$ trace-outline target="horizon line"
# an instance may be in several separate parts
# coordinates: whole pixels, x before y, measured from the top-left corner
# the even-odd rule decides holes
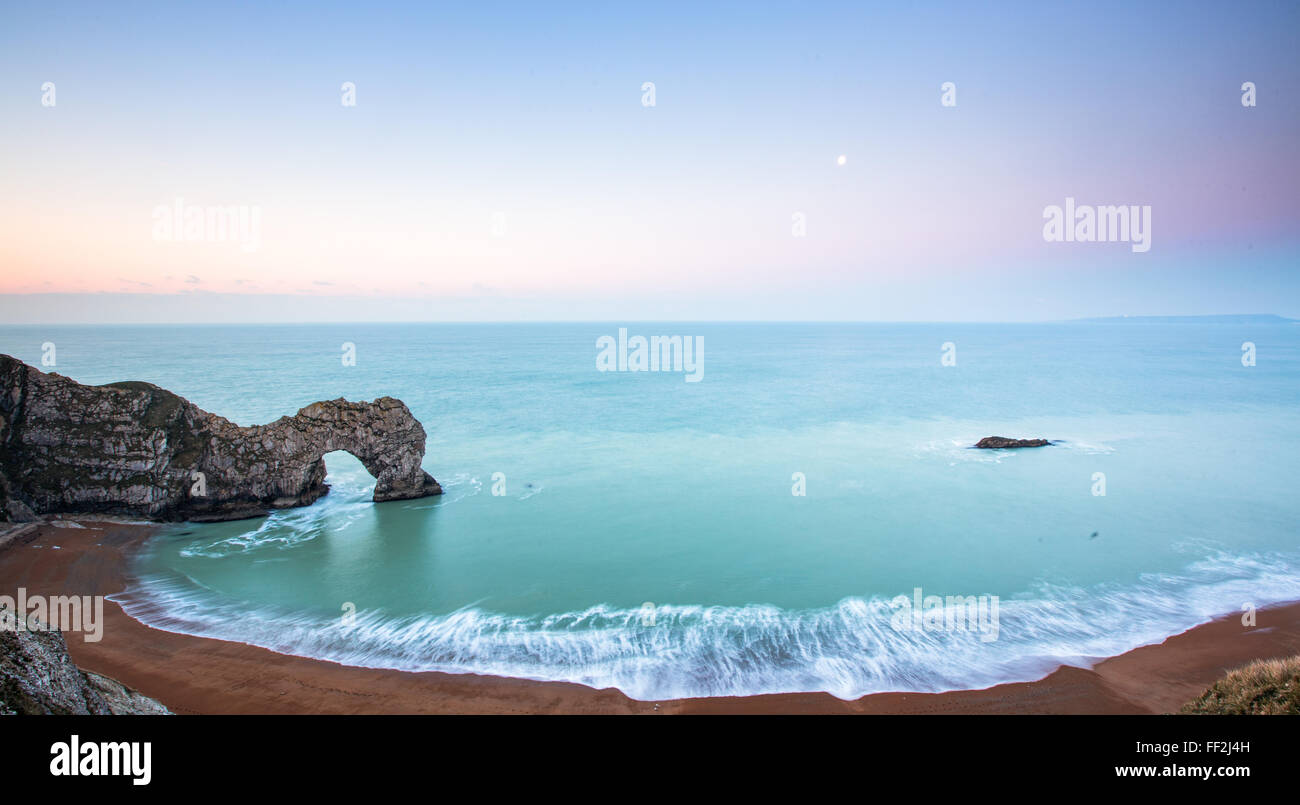
[[[1215,314],[1121,314],[1024,321],[984,320],[902,319],[692,319],[688,318],[640,319],[469,319],[465,320],[443,319],[347,320],[270,321],[154,321],[124,322],[47,321],[20,323],[0,322],[0,330],[47,326],[74,327],[197,327],[363,325],[511,325],[606,324],[618,326],[636,324],[799,324],[822,325],[845,324],[939,324],[958,325],[981,324],[1014,325],[1058,324],[1134,320],[1203,319],[1275,319],[1285,322],[1300,323],[1300,319],[1273,313],[1219,313]]]

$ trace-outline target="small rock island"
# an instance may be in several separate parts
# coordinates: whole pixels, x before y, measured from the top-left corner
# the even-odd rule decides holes
[[[986,449],[1026,448],[1046,446],[1052,444],[1049,440],[1040,438],[1030,439],[1018,439],[996,436],[984,437],[975,444],[973,448]]]
[[[147,382],[122,382],[90,387],[54,373],[47,374],[8,355],[0,355],[0,521],[28,521],[52,513],[105,514],[160,520],[220,521],[262,516],[270,510],[310,504],[328,492],[324,454],[340,449],[357,457],[376,480],[373,501],[380,502],[442,494],[438,482],[421,468],[427,433],[402,401],[388,396],[371,402],[319,401],[267,425],[243,427],[201,409],[180,396]]]

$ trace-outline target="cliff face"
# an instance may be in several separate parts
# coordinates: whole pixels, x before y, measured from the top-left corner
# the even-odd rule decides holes
[[[32,617],[24,618],[23,629],[19,631],[16,612],[0,608],[0,715],[77,714],[105,715],[114,714],[161,715],[170,713],[163,705],[106,677],[81,670],[70,660],[62,633],[47,629]]]
[[[401,401],[387,396],[369,403],[338,400],[318,402],[267,425],[241,427],[157,386],[136,381],[88,387],[56,374],[46,374],[11,357],[0,354],[0,519],[25,520],[42,514],[64,512],[116,514],[162,520],[226,520],[263,515],[270,509],[307,505],[326,493],[324,453],[340,449],[355,455],[376,479],[375,502],[440,495],[441,487],[421,468],[426,432]]]

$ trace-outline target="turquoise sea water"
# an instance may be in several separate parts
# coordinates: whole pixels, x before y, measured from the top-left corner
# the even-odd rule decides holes
[[[1219,614],[1300,597],[1300,497],[1295,493],[1300,443],[1300,327],[1287,322],[1216,323],[904,324],[684,324],[372,325],[0,328],[0,350],[39,366],[42,342],[55,343],[58,371],[85,383],[149,380],[243,425],[272,421],[320,398],[399,396],[429,431],[425,467],[447,490],[443,497],[372,505],[370,477],[351,455],[328,455],[330,494],[313,506],[234,523],[168,526],[136,557],[132,587],[118,598],[130,614],[150,625],[365,666],[486,673],[617,687],[637,698],[821,690],[846,698],[883,690],[933,691],[1036,678],[1062,662],[1081,664],[1163,638]],[[703,380],[689,384],[682,373],[598,373],[596,341],[624,325],[630,334],[703,336]],[[997,640],[968,631],[901,631],[890,627],[894,596],[999,595]],[[986,435],[1053,438],[1062,443],[1031,451],[975,451],[967,446]],[[1242,366],[1242,342],[1256,344],[1257,366]],[[356,344],[356,366],[342,366],[342,343]],[[956,344],[956,366],[941,365],[943,343]],[[795,472],[806,477],[806,496],[791,495]],[[493,495],[493,473],[504,475],[504,494]],[[1105,495],[1096,495],[1096,473],[1105,474]]]

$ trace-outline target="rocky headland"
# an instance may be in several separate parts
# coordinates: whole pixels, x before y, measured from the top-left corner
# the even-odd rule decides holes
[[[340,449],[357,457],[376,480],[373,499],[378,502],[441,494],[439,483],[421,468],[427,433],[402,401],[386,396],[372,402],[320,401],[269,424],[242,427],[200,408],[172,392],[145,382],[121,382],[98,386],[83,385],[53,372],[48,374],[7,355],[0,355],[0,520],[23,522],[58,513],[111,515],[165,521],[218,521],[260,516],[273,509],[307,505],[328,492],[324,454]]]

